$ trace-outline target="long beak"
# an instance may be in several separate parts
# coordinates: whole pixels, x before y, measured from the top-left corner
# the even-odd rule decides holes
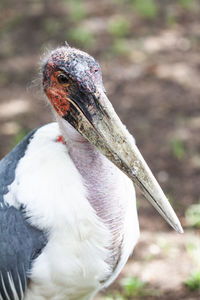
[[[84,95],[82,94],[80,98],[75,96],[67,99],[71,102],[71,108],[69,113],[64,118],[69,122],[92,144],[98,148],[100,152],[106,156],[110,160],[130,178],[134,183],[138,185],[146,198],[158,211],[163,217],[174,229],[180,233],[184,233],[179,221],[174,211],[148,166],[134,142],[133,138],[120,120],[110,102],[103,91],[98,88],[95,94]]]

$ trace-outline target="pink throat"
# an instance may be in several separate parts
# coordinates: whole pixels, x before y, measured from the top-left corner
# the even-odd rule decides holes
[[[109,262],[114,269],[120,258],[121,248],[124,236],[124,221],[127,204],[126,199],[123,198],[120,188],[123,185],[122,180],[121,171],[111,162],[105,157],[92,145],[75,130],[71,125],[67,124],[64,129],[60,123],[62,131],[66,137],[66,143],[68,150],[68,152],[71,158],[82,177],[88,192],[88,200],[96,212],[96,213],[110,230],[112,234],[113,238],[112,244],[110,248],[112,254],[109,260]],[[58,141],[63,141],[60,137]]]

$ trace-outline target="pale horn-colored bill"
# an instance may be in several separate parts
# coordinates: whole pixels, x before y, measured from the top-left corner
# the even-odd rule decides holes
[[[89,117],[83,113],[80,106],[73,101],[74,108],[76,111],[73,115],[72,109],[73,118],[77,118],[76,125],[72,124],[80,133],[94,145],[109,159],[129,177],[141,190],[146,198],[158,211],[169,224],[179,233],[183,233],[183,230],[178,218],[175,213],[168,200],[164,194],[160,186],[156,180],[147,164],[143,158],[135,143],[133,138],[120,120],[110,102],[103,91],[100,88],[94,95],[94,102],[89,105],[88,106]],[[77,110],[79,111],[78,115]]]

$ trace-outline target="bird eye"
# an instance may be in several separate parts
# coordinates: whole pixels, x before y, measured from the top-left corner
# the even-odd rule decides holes
[[[58,81],[60,84],[64,84],[68,83],[69,80],[68,79],[66,75],[64,74],[59,74],[57,77]]]

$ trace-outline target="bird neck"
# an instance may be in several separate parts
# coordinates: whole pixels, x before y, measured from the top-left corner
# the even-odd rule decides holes
[[[78,171],[83,179],[83,183],[87,191],[87,199],[100,218],[109,229],[112,235],[112,239],[110,263],[113,267],[117,264],[121,251],[121,247],[124,235],[124,222],[128,205],[129,197],[126,197],[126,186],[125,182],[130,180],[110,161],[104,156],[69,124],[63,119],[59,118],[58,121],[61,131],[66,143],[68,153]],[[128,189],[130,188],[128,182]],[[131,188],[132,190],[132,183]]]
[[[80,152],[85,151],[97,151],[95,147],[91,144],[88,141],[85,137],[84,137],[76,130],[66,121],[60,117],[56,114],[56,119],[58,123],[63,137],[67,145],[68,150],[72,155],[71,159],[72,158],[73,160],[73,156],[74,150],[78,156],[80,154],[83,154]]]
[[[83,182],[87,189],[88,193],[88,199],[90,203],[96,211],[99,216],[103,219],[108,218],[105,216],[106,212],[110,214],[110,210],[112,207],[113,212],[118,209],[119,202],[124,201],[124,199],[120,199],[122,195],[116,187],[120,187],[124,177],[119,169],[110,161],[96,149],[96,147],[91,144],[72,127],[69,123],[62,119],[63,118],[58,117],[57,119],[60,129],[65,141],[69,155],[82,177],[83,178]]]

